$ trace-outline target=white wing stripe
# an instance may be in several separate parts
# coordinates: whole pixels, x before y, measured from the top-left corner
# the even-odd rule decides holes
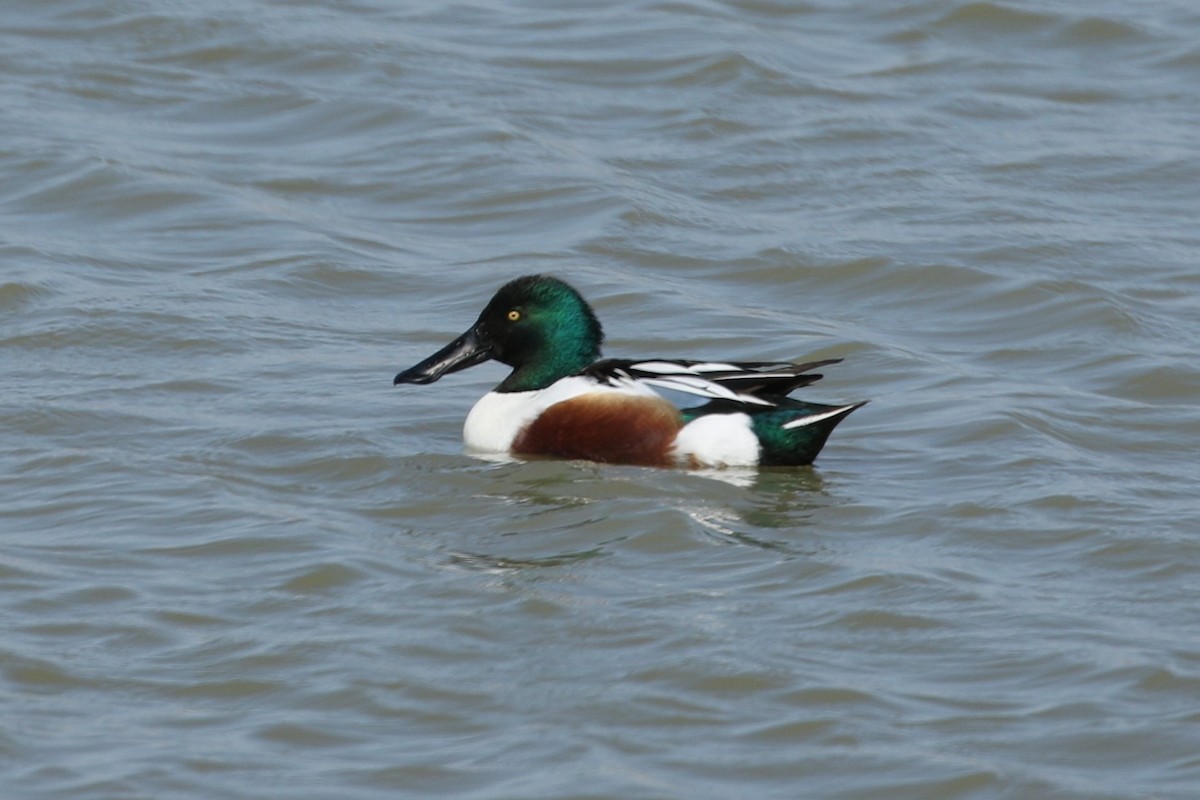
[[[780,426],[784,429],[789,429],[811,425],[842,413],[854,407],[852,406],[844,406],[829,411],[802,417]]]
[[[687,368],[682,365],[676,363],[665,361],[650,361],[634,363],[630,365],[631,369],[659,374],[673,374],[688,373]]]
[[[803,384],[805,377],[815,381],[819,376],[806,374],[810,370],[824,362],[804,364],[776,363],[757,363],[753,365],[723,362],[711,362],[687,363],[665,359],[653,360],[610,366],[608,372],[600,379],[613,386],[627,386],[637,383],[714,399],[721,399],[744,404],[769,407],[778,405],[778,398],[764,399],[760,394],[768,394],[767,385],[774,381],[795,381]],[[797,420],[788,426],[795,427],[806,423],[802,420]],[[738,388],[744,384],[747,389]]]
[[[667,389],[715,399],[726,399],[738,402],[757,405],[769,406],[776,405],[770,401],[750,395],[737,393],[718,383],[693,376],[672,376],[658,378],[650,377],[642,378],[641,382]]]
[[[715,362],[705,362],[688,365],[664,360],[655,360],[657,361],[636,362],[629,365],[630,369],[658,374],[701,374],[709,372],[720,372],[737,373],[749,375],[763,374],[756,370],[750,371],[731,363]]]
[[[695,372],[718,372],[722,371],[737,372],[741,370],[733,364],[714,362],[708,362],[692,365],[690,369]]]

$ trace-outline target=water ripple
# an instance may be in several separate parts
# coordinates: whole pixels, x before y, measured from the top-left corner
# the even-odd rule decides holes
[[[11,624],[0,651],[9,793],[42,797],[642,797],[699,796],[1191,798],[1196,781],[1197,470],[1200,317],[1196,269],[1196,13],[1185,3],[1066,2],[1047,9],[1009,0],[851,4],[639,0],[598,9],[540,4],[232,3],[177,7],[15,0],[0,36],[4,277],[0,278],[0,494],[0,607]],[[392,388],[390,377],[467,328],[498,283],[531,270],[562,274],[595,301],[613,357],[844,358],[803,395],[819,401],[872,400],[837,432],[814,469],[704,474],[547,461],[484,463],[461,453],[462,417],[505,371],[486,365],[423,388]]]

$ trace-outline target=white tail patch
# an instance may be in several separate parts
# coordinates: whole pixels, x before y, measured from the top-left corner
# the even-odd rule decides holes
[[[838,415],[858,407],[859,403],[837,408],[830,411],[805,416],[789,422],[781,426],[784,429],[790,429],[807,426]]]
[[[686,465],[708,467],[753,466],[758,464],[760,447],[757,437],[753,432],[751,419],[746,413],[704,415],[690,422],[681,429],[675,440],[675,455],[677,460]]]

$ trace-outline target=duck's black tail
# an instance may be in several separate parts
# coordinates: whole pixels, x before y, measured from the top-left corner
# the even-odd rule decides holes
[[[752,426],[761,444],[760,466],[797,466],[811,464],[820,452],[835,427],[852,412],[864,405],[866,401],[843,406],[832,406],[793,400],[789,400],[779,407],[752,414]]]

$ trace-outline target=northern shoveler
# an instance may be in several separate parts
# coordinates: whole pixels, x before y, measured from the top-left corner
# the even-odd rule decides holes
[[[599,359],[603,333],[593,310],[575,289],[553,276],[529,275],[514,280],[501,287],[469,330],[427,359],[395,376],[394,384],[429,384],[448,374],[494,359],[513,368],[511,374],[473,406],[464,424],[464,440],[470,451],[592,460],[600,462],[664,466],[704,467],[811,464],[835,426],[864,402],[834,407],[792,399],[786,395],[823,377],[810,371],[840,361],[832,359],[801,363]],[[654,391],[652,386],[707,398],[705,404],[681,410]]]

